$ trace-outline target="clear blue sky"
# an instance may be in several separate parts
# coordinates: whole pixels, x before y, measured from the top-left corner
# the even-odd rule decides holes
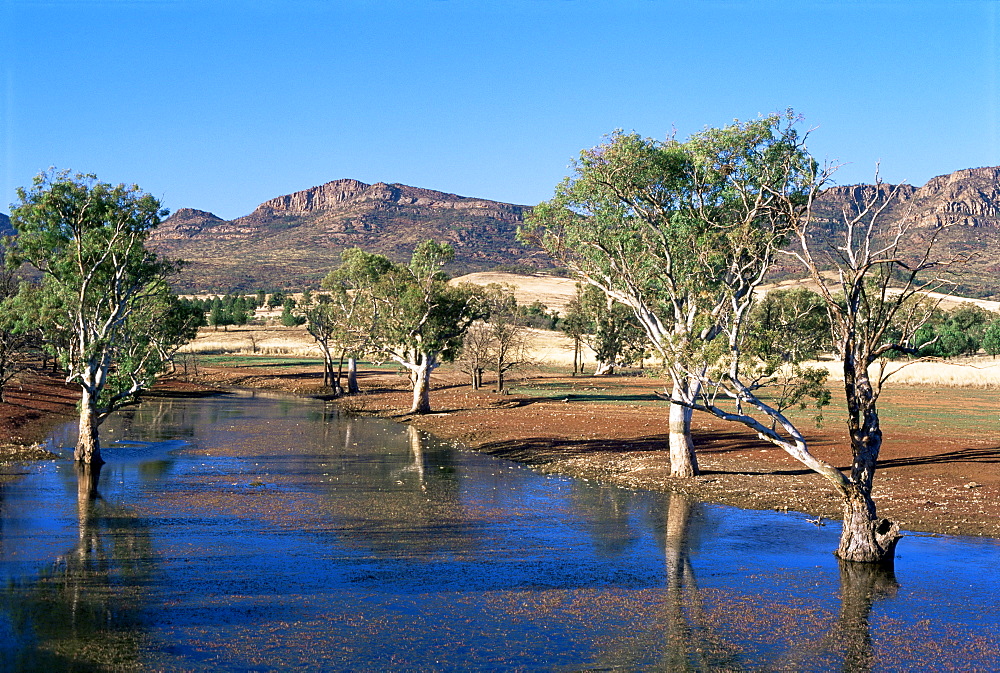
[[[49,166],[96,173],[104,181],[137,183],[173,209],[194,206],[230,219],[248,213],[263,200],[340,178],[392,182],[524,204],[547,199],[577,153],[617,127],[660,138],[675,130],[681,135],[792,106],[814,128],[810,148],[818,158],[847,164],[837,178],[842,185],[870,179],[877,160],[886,179],[921,184],[932,176],[967,167],[1000,164],[1000,5],[997,0],[689,0],[0,0],[0,211],[9,212],[15,189]]]

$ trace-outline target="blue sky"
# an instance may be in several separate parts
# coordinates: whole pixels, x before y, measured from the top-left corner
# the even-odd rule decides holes
[[[380,0],[0,0],[0,211],[8,212],[16,190],[49,166],[96,173],[104,181],[137,183],[173,209],[194,206],[230,219],[248,213],[261,201],[339,178],[392,182],[529,205],[549,197],[575,155],[618,127],[661,138],[675,130],[679,136],[792,106],[814,130],[809,147],[818,158],[844,164],[837,177],[842,185],[871,179],[877,161],[886,180],[921,184],[935,175],[969,167],[1000,164],[1000,5],[997,0],[838,0]]]

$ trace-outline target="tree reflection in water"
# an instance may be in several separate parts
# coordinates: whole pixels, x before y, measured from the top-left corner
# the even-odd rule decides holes
[[[746,643],[747,622],[754,622],[752,630],[771,633],[780,640],[778,622],[764,623],[787,611],[787,606],[771,603],[759,596],[745,596],[735,603],[726,599],[739,596],[739,592],[700,589],[691,563],[692,523],[698,503],[677,492],[665,495],[666,511],[662,513],[665,586],[656,595],[662,599],[659,617],[648,622],[649,626],[606,649],[596,665],[614,669],[688,671],[767,669],[805,671],[869,671],[875,669],[876,659],[869,620],[874,601],[894,595],[898,587],[892,567],[840,561],[840,602],[838,615],[829,617],[830,626],[817,638],[799,633],[798,640],[786,641],[776,654],[769,656]],[[650,661],[649,653],[660,652],[655,661]]]
[[[144,587],[151,574],[151,546],[149,531],[127,507],[106,503],[97,491],[101,466],[77,464],[77,495],[78,543],[43,570],[36,579],[9,583],[0,596],[0,639],[1,670],[22,671],[83,670],[114,668],[118,670],[141,670],[140,652],[144,639],[144,626],[141,612],[144,601]]]

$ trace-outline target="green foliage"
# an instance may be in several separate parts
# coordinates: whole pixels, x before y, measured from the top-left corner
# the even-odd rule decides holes
[[[647,355],[646,345],[647,339],[645,332],[632,311],[626,306],[608,297],[600,290],[593,286],[588,286],[583,290],[580,300],[580,306],[585,324],[590,328],[583,337],[595,354],[595,358],[606,373],[613,373],[615,366],[628,366],[642,361]]]
[[[518,318],[524,326],[537,329],[550,330],[556,329],[559,321],[559,317],[557,312],[550,312],[546,306],[541,302],[537,300],[527,305],[517,305],[515,309]]]
[[[296,304],[294,300],[290,298],[286,298],[281,315],[281,324],[287,327],[292,327],[301,325],[306,323],[307,318],[304,316],[297,315],[294,311]]]
[[[973,304],[963,303],[947,313],[937,312],[915,332],[912,341],[913,345],[921,356],[949,358],[958,356],[975,354],[981,347],[985,347],[984,341],[988,327],[996,315]]]
[[[829,318],[823,298],[811,290],[801,288],[789,290],[778,290],[770,292],[753,305],[745,330],[744,350],[766,361],[782,363],[798,362],[815,358],[821,353],[832,350]]]
[[[683,143],[671,138],[662,142],[617,130],[602,145],[583,152],[574,164],[574,175],[558,185],[554,198],[536,207],[518,234],[526,242],[537,244],[589,283],[632,309],[663,356],[683,367],[693,341],[710,341],[719,335],[720,307],[744,298],[770,263],[774,249],[786,241],[817,173],[815,163],[805,150],[790,113],[703,131]]]
[[[40,288],[25,290],[24,301],[36,307],[46,339],[61,356],[72,380],[80,382],[98,420],[152,382],[152,378],[166,366],[174,349],[191,335],[192,313],[173,299],[162,279],[179,267],[144,248],[147,237],[166,213],[157,199],[134,186],[105,184],[90,175],[55,172],[35,177],[31,190],[18,189],[19,200],[10,217],[17,234],[10,247],[11,264],[30,263],[44,273]]]
[[[266,304],[269,309],[274,309],[278,307],[278,306],[282,306],[285,300],[285,295],[281,292],[273,292],[268,298]]]
[[[982,347],[991,357],[996,357],[1000,352],[1000,319],[996,319],[991,321],[985,328],[982,341]]]

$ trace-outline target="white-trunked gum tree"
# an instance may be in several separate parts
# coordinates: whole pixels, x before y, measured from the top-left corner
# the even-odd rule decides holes
[[[390,264],[372,285],[371,289],[376,315],[368,348],[373,357],[396,362],[408,371],[413,389],[412,403],[408,413],[415,414],[429,413],[431,409],[429,395],[431,374],[441,363],[451,361],[459,354],[464,336],[473,323],[488,316],[480,290],[468,284],[451,285],[441,268],[454,258],[454,250],[451,245],[428,240],[415,246],[409,265]],[[369,264],[385,258],[373,256]]]
[[[747,427],[828,480],[841,497],[844,521],[836,556],[847,562],[891,564],[899,534],[898,524],[878,517],[872,491],[882,437],[876,401],[892,370],[886,366],[889,356],[919,355],[912,338],[936,307],[927,292],[944,281],[923,276],[948,264],[933,257],[941,225],[918,227],[912,217],[885,218],[897,191],[881,184],[860,188],[858,203],[821,227],[813,209],[834,170],[821,170],[809,154],[791,113],[699,133],[683,144],[672,139],[662,143],[618,132],[600,147],[583,152],[574,176],[561,184],[554,199],[539,206],[523,231],[584,280],[631,307],[664,360],[671,379],[670,452],[672,475],[689,476],[698,469],[683,449],[690,446],[690,412],[698,410]],[[849,475],[810,453],[806,437],[785,411],[813,400],[820,410],[829,400],[825,370],[802,364],[825,342],[842,361],[852,459]],[[784,312],[801,313],[806,323],[829,330],[827,340],[810,335],[808,349],[791,333],[785,334],[786,349],[768,331],[788,320],[761,317],[754,296],[777,254],[789,254],[803,264],[819,294],[782,298]],[[816,305],[827,313],[827,321],[816,321]]]
[[[30,263],[42,272],[41,293],[45,295],[46,316],[42,329],[53,335],[47,342],[61,345],[58,353],[67,372],[67,381],[81,385],[79,435],[74,458],[84,464],[102,464],[98,431],[100,424],[115,410],[134,401],[141,390],[148,388],[169,362],[175,350],[195,334],[199,317],[178,301],[163,280],[177,269],[177,264],[160,258],[144,246],[147,238],[166,213],[157,199],[135,186],[100,183],[94,175],[46,172],[36,177],[30,190],[18,189],[19,202],[11,213],[11,223],[16,231],[9,254],[12,264]]]
[[[670,474],[680,477],[696,476],[698,469],[691,433],[691,415],[706,377],[699,367],[705,351],[718,351],[727,337],[721,319],[726,313],[749,310],[754,289],[761,284],[776,249],[788,242],[818,174],[816,164],[807,151],[794,114],[790,111],[716,129],[707,129],[682,142],[670,137],[663,142],[618,130],[593,149],[583,151],[573,166],[575,174],[558,185],[554,198],[535,207],[520,233],[523,240],[537,244],[581,279],[632,309],[672,379],[669,434]]]

